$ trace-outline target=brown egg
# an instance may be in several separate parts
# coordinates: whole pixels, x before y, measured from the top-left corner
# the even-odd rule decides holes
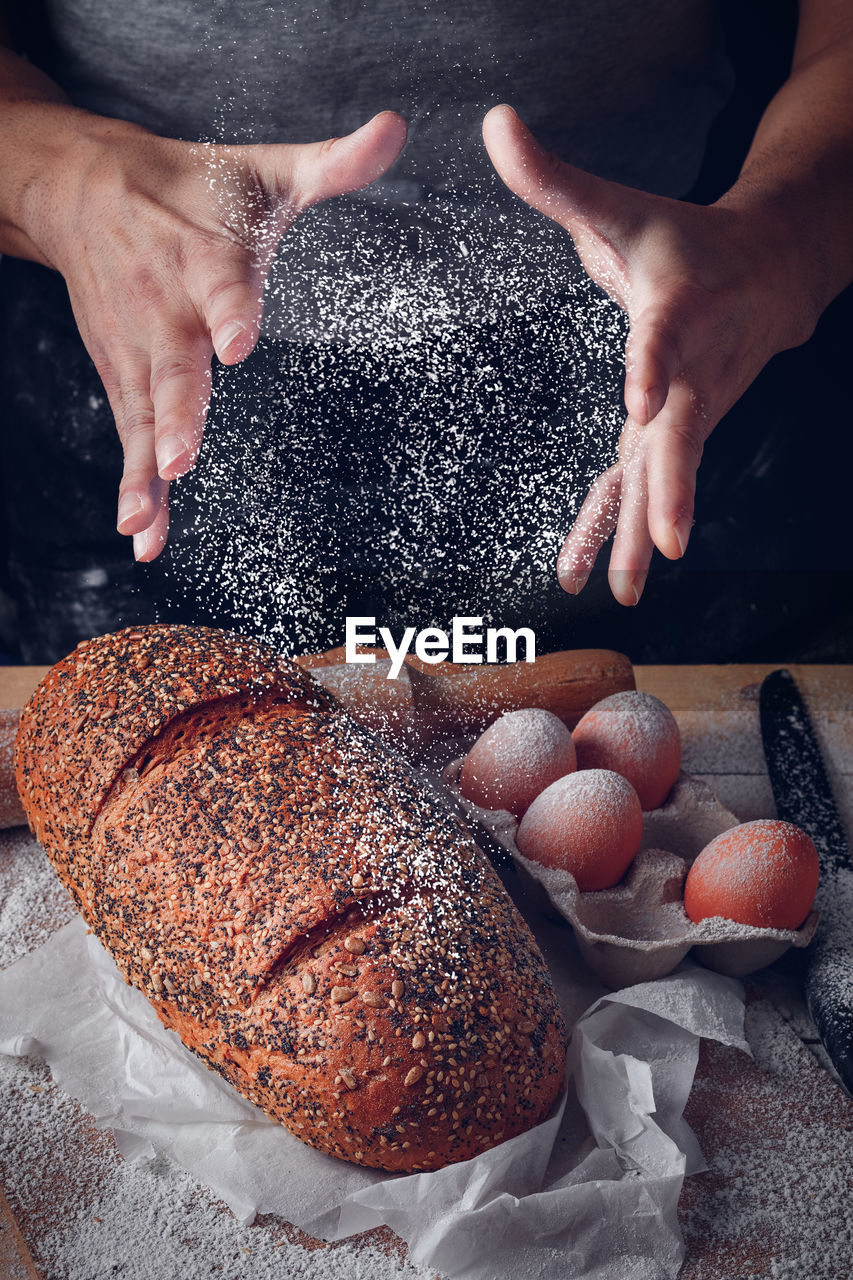
[[[684,899],[686,913],[694,923],[714,916],[757,927],[793,930],[801,925],[811,909],[818,885],[819,867],[817,851],[810,837],[795,825],[777,820],[760,820],[742,824],[715,838],[702,850],[689,870],[685,884]]]
[[[638,794],[643,810],[655,809],[663,804],[677,779],[681,763],[681,741],[677,723],[664,703],[652,695],[641,691],[623,691],[602,699],[581,718],[573,733],[579,770],[595,768],[611,770],[620,774],[630,782]]]
[[[611,771],[593,769],[570,774],[553,783],[532,802],[518,828],[516,843],[523,856],[549,867],[559,867],[571,873],[582,891],[595,890],[611,887],[620,881],[639,850],[642,836],[642,810],[635,790],[625,778]]]
[[[505,809],[520,818],[536,796],[557,779],[575,770],[576,764],[575,749],[571,734],[563,722],[550,711],[539,709],[525,709],[504,714],[485,731],[471,749],[464,763],[460,777],[460,788],[463,796],[472,803],[487,809]]]

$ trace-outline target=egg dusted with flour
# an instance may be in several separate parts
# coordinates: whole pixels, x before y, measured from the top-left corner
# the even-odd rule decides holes
[[[111,953],[126,980],[145,994],[166,1026],[235,1088],[306,1142],[337,1157],[385,1170],[422,1171],[468,1158],[544,1120],[564,1084],[566,1033],[546,966],[529,930],[467,831],[404,764],[357,724],[307,674],[253,639],[207,628],[151,625],[88,641],[49,671],[22,715],[17,742],[17,783],[31,825],[91,929]]]
[[[635,789],[645,812],[662,806],[678,778],[681,762],[681,741],[678,726],[671,712],[661,700],[645,692],[628,689],[611,695],[596,703],[579,721],[573,732],[579,769],[606,769],[621,774]]]
[[[567,775],[549,786],[531,804],[518,827],[515,843],[523,856],[548,867],[556,867],[569,872],[582,892],[610,888],[620,881],[639,850],[642,837],[642,811],[636,792],[622,776],[605,770],[588,770]]]
[[[543,709],[529,708],[506,713],[498,718],[478,739],[463,762],[459,780],[460,791],[466,800],[485,809],[510,811],[516,818],[521,818],[535,797],[557,779],[576,770],[576,755],[572,736],[565,724],[553,713]]]
[[[693,922],[718,917],[758,928],[796,931],[808,915],[818,890],[819,860],[814,843],[807,834],[793,824],[778,820],[766,819],[744,823],[716,837],[699,854],[688,872],[684,893],[685,911]]]

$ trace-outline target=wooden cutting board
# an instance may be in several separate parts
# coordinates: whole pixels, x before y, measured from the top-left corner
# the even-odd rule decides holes
[[[36,1269],[32,1256],[24,1240],[5,1195],[0,1190],[0,1276],[5,1280],[40,1280],[39,1273]]]

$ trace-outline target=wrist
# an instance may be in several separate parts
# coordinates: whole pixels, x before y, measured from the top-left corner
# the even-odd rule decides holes
[[[70,222],[80,194],[99,156],[103,155],[109,138],[132,126],[94,115],[63,102],[30,101],[9,103],[3,110],[3,135],[0,144],[0,163],[5,175],[5,193],[0,202],[0,226],[3,230],[0,250],[62,270],[64,232]]]
[[[834,247],[837,237],[825,223],[823,201],[805,186],[796,187],[792,184],[769,186],[758,182],[749,175],[742,175],[738,182],[715,204],[737,218],[751,275],[761,283],[771,296],[780,333],[780,349],[798,345],[809,338],[824,309],[848,282],[847,245]]]

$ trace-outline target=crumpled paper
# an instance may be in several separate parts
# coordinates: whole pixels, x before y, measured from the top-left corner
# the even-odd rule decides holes
[[[112,960],[79,918],[58,931],[47,943],[0,974],[0,1051],[14,1055],[41,1054],[60,1087],[79,1100],[101,1127],[111,1127],[124,1157],[141,1160],[163,1152],[224,1200],[242,1223],[261,1213],[275,1213],[312,1234],[332,1241],[385,1223],[407,1241],[410,1259],[454,1280],[536,1276],[538,1280],[666,1280],[677,1275],[684,1254],[675,1210],[684,1175],[704,1168],[697,1142],[681,1116],[694,1077],[700,1036],[748,1049],[744,1040],[742,991],[738,983],[697,967],[605,996],[585,972],[568,931],[544,921],[536,930],[567,1018],[575,1027],[569,1056],[570,1082],[553,1114],[538,1127],[466,1162],[427,1174],[391,1175],[346,1164],[302,1144],[231,1089],[164,1028],[143,996],[123,982]]]

